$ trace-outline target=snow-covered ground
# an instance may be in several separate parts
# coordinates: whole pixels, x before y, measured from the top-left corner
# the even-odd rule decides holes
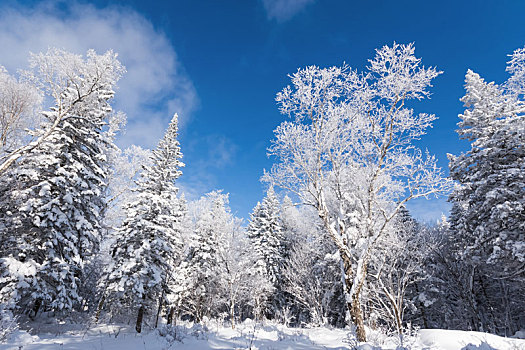
[[[358,343],[348,330],[329,328],[291,328],[280,325],[262,325],[246,322],[233,329],[209,323],[207,330],[200,326],[187,324],[174,328],[165,328],[137,335],[131,326],[100,325],[86,329],[81,329],[64,331],[64,327],[58,332],[41,331],[38,335],[31,335],[24,331],[17,331],[6,344],[0,344],[0,349],[33,350],[69,349],[82,350],[126,350],[181,349],[189,350],[224,349],[266,349],[270,350],[287,349],[353,349],[364,350],[397,349],[400,341],[395,337],[387,337],[379,333],[370,332],[368,344]],[[525,350],[525,340],[506,338],[484,333],[447,330],[422,330],[412,337],[406,337],[404,344],[407,349],[478,350]]]

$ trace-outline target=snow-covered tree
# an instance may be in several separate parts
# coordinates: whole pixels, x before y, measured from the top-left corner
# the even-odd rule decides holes
[[[4,158],[12,151],[23,144],[24,138],[28,135],[26,129],[32,129],[39,126],[39,118],[37,112],[41,106],[42,98],[40,91],[33,85],[27,82],[19,81],[7,73],[4,67],[0,66],[0,159]]]
[[[461,99],[467,109],[461,114],[458,132],[461,138],[471,141],[470,151],[457,156],[450,155],[450,176],[459,183],[451,197],[454,206],[450,221],[456,244],[460,248],[455,252],[470,265],[474,288],[479,287],[482,294],[472,295],[472,305],[479,304],[480,309],[491,304],[486,313],[478,308],[474,328],[479,329],[505,327],[505,333],[517,330],[524,305],[517,300],[523,300],[518,281],[525,282],[525,113],[524,87],[525,83],[525,49],[519,49],[512,54],[507,69],[511,76],[505,84],[486,83],[478,74],[468,70],[465,81],[466,95]],[[503,318],[490,316],[492,311],[503,307],[507,310],[507,317]],[[490,288],[496,293],[505,293],[506,298],[500,299],[490,293]]]
[[[481,262],[501,266],[501,276],[525,276],[525,174],[524,170],[525,158],[525,103],[520,92],[515,90],[516,74],[521,73],[513,68],[518,63],[523,64],[524,59],[523,50],[517,50],[509,64],[509,70],[513,75],[507,84],[500,86],[493,83],[487,83],[477,74],[469,70],[466,76],[466,95],[461,99],[467,108],[460,118],[458,134],[471,142],[471,150],[456,157],[450,156],[451,177],[462,185],[452,195],[453,203],[462,207],[461,216],[453,216],[451,220],[452,228],[458,230],[458,234],[470,238],[469,251]]]
[[[43,114],[44,121],[41,126],[32,132],[35,141],[10,153],[1,167],[0,202],[3,209],[0,214],[1,252],[3,270],[12,278],[2,286],[2,294],[10,292],[23,312],[32,310],[35,315],[43,307],[47,310],[70,310],[81,302],[78,290],[79,283],[83,279],[84,267],[97,248],[102,229],[101,222],[105,206],[104,195],[108,170],[106,154],[113,142],[112,109],[109,103],[114,94],[113,88],[125,70],[112,51],[99,56],[92,50],[88,51],[86,57],[51,48],[47,53],[32,55],[30,62],[33,70],[28,75],[33,83],[40,86],[55,106]],[[13,272],[12,264],[21,267]]]
[[[279,201],[274,191],[273,187],[270,187],[263,201],[257,204],[253,210],[247,232],[248,238],[250,239],[255,261],[255,268],[258,273],[266,278],[273,286],[273,294],[268,296],[270,305],[267,305],[270,315],[275,313],[283,302],[283,297],[281,289],[282,280],[281,271],[285,253],[284,236],[281,217],[281,210]]]
[[[424,134],[436,117],[425,113],[417,114],[405,104],[411,100],[420,100],[429,96],[428,87],[439,73],[435,68],[423,68],[419,59],[415,57],[413,45],[395,45],[378,49],[366,72],[360,73],[345,66],[322,69],[313,65],[301,70],[291,76],[293,87],[286,87],[276,97],[282,113],[290,116],[293,120],[283,122],[275,131],[275,138],[268,152],[278,161],[264,177],[269,182],[296,193],[305,204],[313,206],[324,224],[327,234],[336,245],[344,265],[343,272],[344,287],[350,320],[357,326],[357,337],[361,341],[366,339],[361,302],[361,294],[365,281],[372,250],[402,206],[409,200],[447,191],[449,187],[436,163],[435,158],[422,152],[412,144]]]
[[[198,322],[203,322],[209,317],[224,319],[229,319],[231,326],[235,327],[236,320],[245,313],[253,295],[253,290],[259,288],[260,281],[255,277],[254,258],[247,237],[241,225],[242,221],[232,215],[228,203],[228,195],[218,191],[212,191],[196,201],[189,204],[189,213],[191,217],[192,234],[187,258],[181,266],[184,271],[185,278],[180,287],[183,298],[178,311],[190,315]]]
[[[340,326],[344,325],[344,312],[345,308],[340,280],[340,258],[336,248],[332,241],[325,239],[325,232],[321,221],[313,208],[307,207],[297,208],[291,205],[289,198],[285,197],[283,205],[283,223],[286,230],[287,255],[284,261],[282,274],[283,278],[283,289],[288,297],[285,306],[289,313],[288,317],[290,321],[297,325],[306,323],[314,325],[327,325]]]
[[[180,256],[183,247],[180,224],[185,210],[178,196],[178,189],[175,185],[175,181],[182,173],[180,168],[184,165],[181,161],[182,155],[177,137],[178,129],[178,116],[175,114],[163,139],[159,143],[156,149],[152,151],[152,165],[145,167],[136,189],[136,199],[125,207],[126,217],[120,229],[121,236],[115,243],[113,264],[109,267],[107,275],[102,277],[101,282],[108,295],[109,303],[138,309],[136,328],[137,332],[141,333],[143,317],[155,305],[161,308],[169,292],[168,285],[175,262]]]
[[[106,208],[104,220],[105,226],[109,229],[119,227],[122,223],[125,217],[125,211],[122,209],[133,200],[134,195],[138,180],[144,168],[152,166],[152,158],[151,151],[135,145],[133,145],[125,149],[115,148],[108,159],[111,165],[111,172],[108,177]]]
[[[188,271],[187,288],[190,292],[186,304],[187,310],[199,323],[204,317],[217,316],[221,302],[218,297],[221,281],[223,277],[223,265],[222,258],[225,254],[224,250],[226,245],[228,235],[233,231],[234,221],[228,206],[228,195],[218,191],[213,191],[192,204],[193,228],[193,235],[191,239],[189,255],[187,259]]]
[[[221,273],[218,285],[219,289],[218,297],[222,299],[221,310],[227,310],[227,314],[229,318],[232,329],[235,328],[236,319],[242,311],[242,307],[249,304],[253,289],[258,289],[258,276],[255,275],[252,252],[250,243],[241,227],[241,220],[234,220],[223,241],[223,246],[218,250],[219,254],[220,269]]]
[[[227,195],[223,194],[219,191],[209,193],[194,204],[193,216],[194,216],[194,229],[188,261],[189,273],[188,284],[187,288],[191,290],[191,294],[188,298],[188,310],[198,322],[202,321],[205,316],[210,316],[212,311],[214,300],[214,294],[218,288],[218,281],[219,257],[218,250],[220,247],[220,242],[224,234],[223,229],[227,227],[228,215],[225,206],[227,202]]]
[[[369,266],[369,279],[365,291],[368,295],[368,309],[374,321],[390,330],[395,330],[399,336],[402,346],[404,329],[406,328],[406,314],[414,311],[419,305],[419,294],[414,284],[425,278],[424,262],[434,247],[429,231],[420,226],[411,216],[407,209],[402,207],[386,233],[380,239],[374,250]]]

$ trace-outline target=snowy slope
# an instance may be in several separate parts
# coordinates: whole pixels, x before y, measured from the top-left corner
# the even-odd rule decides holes
[[[233,329],[210,324],[207,330],[197,325],[192,326],[188,324],[167,330],[163,328],[159,331],[154,331],[137,336],[132,327],[102,325],[81,331],[70,331],[60,334],[42,333],[37,336],[32,336],[22,330],[14,334],[7,344],[0,345],[0,350],[49,350],[53,349],[98,350],[140,350],[167,349],[196,350],[219,349],[266,349],[270,350],[301,349],[354,349],[367,350],[396,349],[399,344],[399,339],[386,337],[378,333],[369,333],[369,344],[358,344],[348,330],[327,328],[312,328],[308,329],[290,328],[280,325],[262,326],[247,322]],[[407,349],[480,350],[525,350],[525,340],[505,338],[483,333],[446,330],[421,330],[416,337],[407,337],[404,344]]]

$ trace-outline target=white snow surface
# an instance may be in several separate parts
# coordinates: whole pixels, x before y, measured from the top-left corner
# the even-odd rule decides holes
[[[131,325],[99,325],[85,329],[64,326],[52,332],[44,327],[38,335],[31,335],[27,332],[20,330],[13,334],[7,342],[0,345],[0,350],[41,350],[61,349],[90,350],[134,350],[173,349],[196,350],[219,349],[287,350],[296,349],[323,349],[328,350],[345,349],[368,350],[398,349],[425,350],[525,350],[525,339],[506,338],[486,333],[435,329],[423,329],[413,336],[405,337],[403,347],[399,347],[399,338],[389,337],[373,331],[368,332],[369,343],[358,343],[348,329],[342,329],[322,327],[310,328],[292,328],[277,324],[261,325],[248,321],[233,328],[210,322],[207,327],[185,323],[175,328],[162,327],[158,330],[137,334]]]

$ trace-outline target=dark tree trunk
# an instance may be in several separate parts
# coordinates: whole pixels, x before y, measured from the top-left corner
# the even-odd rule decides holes
[[[31,311],[32,311],[33,315],[32,316],[30,312],[30,317],[33,318],[35,318],[37,315],[42,305],[42,299],[39,298],[35,300],[33,307]]]
[[[98,305],[97,310],[95,317],[95,323],[98,323],[103,306],[105,302],[105,295],[103,295],[100,300]]]
[[[144,315],[144,306],[142,303],[139,309],[136,323],[136,329],[137,333],[141,333],[142,327],[142,323]]]
[[[159,305],[158,310],[156,315],[155,328],[159,327],[158,326],[158,322],[160,314],[162,310],[163,300],[163,296],[161,296],[161,298],[159,300]]]
[[[427,329],[429,328],[427,319],[426,314],[426,308],[423,302],[418,298],[419,308],[420,309],[424,328]],[[418,285],[418,283],[415,283],[415,287],[417,295],[419,295],[420,291]]]
[[[168,325],[172,325],[175,308],[174,307],[170,307],[169,312],[167,319],[167,323]]]

